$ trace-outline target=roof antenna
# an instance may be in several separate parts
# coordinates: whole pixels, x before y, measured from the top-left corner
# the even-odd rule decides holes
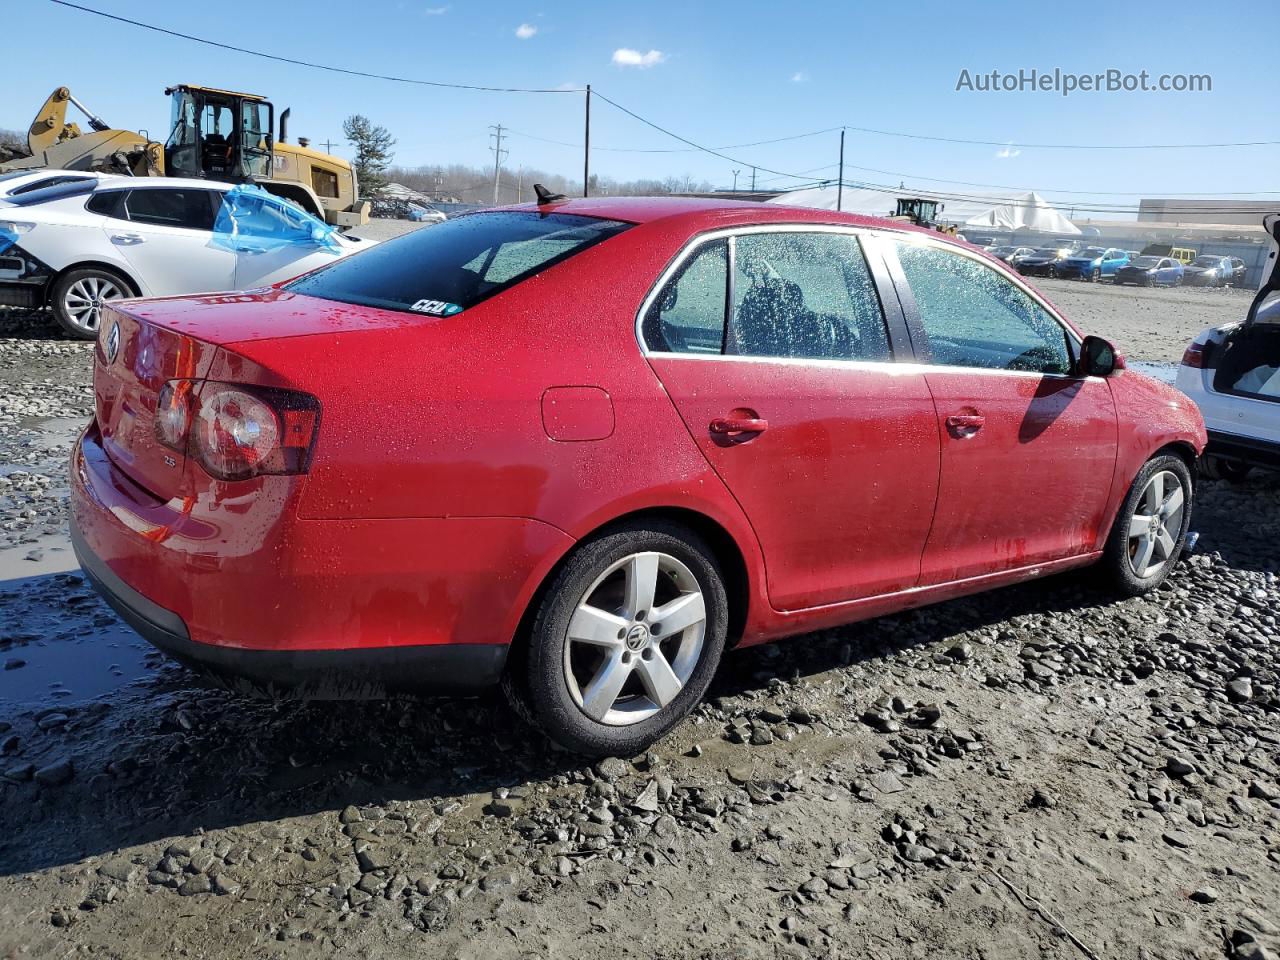
[[[535,183],[533,186],[537,199],[537,205],[547,204],[568,199],[565,195],[551,192],[541,183]]]

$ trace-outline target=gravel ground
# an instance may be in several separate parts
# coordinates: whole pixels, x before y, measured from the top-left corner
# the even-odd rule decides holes
[[[354,957],[910,957],[1259,958],[1280,956],[1280,554],[1280,477],[1260,475],[1241,487],[1204,483],[1196,514],[1201,546],[1152,597],[1115,602],[1080,575],[1059,577],[728,656],[708,703],[647,755],[586,765],[530,737],[498,699],[313,705],[251,701],[202,688],[123,627],[77,574],[64,536],[65,452],[91,407],[88,346],[59,340],[31,315],[0,314],[0,897],[0,956],[302,957],[322,952]],[[1048,281],[1043,288],[1087,329],[1114,337],[1134,358],[1174,362],[1192,333],[1241,314],[1248,299],[1231,291],[1142,291]]]

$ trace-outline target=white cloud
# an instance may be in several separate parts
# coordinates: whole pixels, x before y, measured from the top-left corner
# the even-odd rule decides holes
[[[665,62],[666,55],[660,51],[652,49],[645,53],[629,48],[619,48],[612,54],[612,62],[617,66],[647,68]]]
[[[519,39],[526,40],[531,38],[537,34],[538,30],[536,26],[527,23],[523,23],[515,29],[515,34]]]
[[[803,83],[808,82],[809,77],[804,71],[797,71],[790,77],[790,82],[795,83]]]
[[[451,7],[447,6],[428,7],[423,10],[424,16],[437,16],[445,14]]]
[[[997,159],[1008,159],[1020,156],[1021,150],[1008,143],[994,154]]]

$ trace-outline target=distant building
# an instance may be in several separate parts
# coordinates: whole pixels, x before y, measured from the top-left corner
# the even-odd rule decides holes
[[[1238,200],[1172,199],[1142,199],[1139,204],[1138,221],[1145,222],[1192,224],[1230,224],[1259,226],[1266,214],[1280,213],[1280,197],[1274,200]]]

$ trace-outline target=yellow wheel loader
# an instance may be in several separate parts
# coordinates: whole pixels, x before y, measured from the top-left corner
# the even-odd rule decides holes
[[[942,233],[954,236],[957,232],[955,225],[943,225],[938,222],[938,217],[945,209],[945,205],[935,200],[916,197],[903,197],[896,200],[895,211],[887,217],[891,220],[900,220],[935,230]]]
[[[343,228],[368,223],[370,203],[359,199],[355,172],[346,160],[308,148],[305,138],[291,145],[287,132],[288,108],[280,115],[278,139],[275,135],[274,105],[261,96],[181,83],[164,91],[171,99],[171,117],[165,142],[153,142],[147,133],[111,128],[61,86],[50,95],[28,130],[29,155],[0,161],[0,171],[47,168],[100,171],[137,176],[176,176],[253,183],[292,202],[326,222]],[[66,120],[69,103],[79,109],[87,118],[91,133]]]

